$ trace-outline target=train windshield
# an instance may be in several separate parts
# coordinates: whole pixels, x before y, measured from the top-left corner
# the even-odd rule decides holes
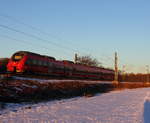
[[[12,58],[13,61],[19,61],[23,58],[24,54],[18,53],[16,53]]]

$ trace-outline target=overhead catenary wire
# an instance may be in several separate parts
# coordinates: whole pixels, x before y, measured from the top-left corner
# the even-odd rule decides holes
[[[20,33],[26,36],[33,38],[37,40],[46,42],[51,44],[57,47],[62,48],[66,50],[67,50],[71,51],[72,50],[67,47],[63,46],[62,46],[53,42],[51,42],[42,38],[39,37],[32,34],[27,33],[23,31],[21,31],[17,29],[15,29],[6,25],[4,25],[0,24],[0,27],[3,28],[10,30],[15,32]]]
[[[65,41],[65,42],[68,40],[63,40],[63,39],[55,35],[53,35],[42,30],[36,27],[29,24],[27,24],[23,22],[18,19],[15,18],[8,15],[5,15],[0,13],[0,16],[11,20],[18,24],[18,23],[27,27],[31,29],[39,32],[39,35],[41,33],[45,35],[50,36],[53,38],[57,39],[58,40]],[[82,52],[77,50],[78,49],[73,49],[69,47],[64,46],[53,42],[51,40],[51,44],[52,43],[55,45],[59,45],[59,47],[61,47],[69,49],[75,52]],[[71,42],[67,41],[70,42],[66,44],[68,44]],[[81,48],[84,49],[86,48]]]
[[[39,47],[45,50],[46,49],[48,51],[54,52],[54,48],[53,50],[49,50],[51,49],[43,45],[39,45],[36,43],[29,42],[21,39],[21,40],[11,37],[7,35],[4,35],[0,34],[0,37],[2,37],[15,41],[19,43],[22,43],[31,47],[32,47],[33,50],[33,47],[31,46],[37,46],[39,49]],[[71,55],[67,52],[64,52],[69,55]],[[55,51],[56,53],[56,50]]]
[[[48,36],[50,36],[60,41],[60,40],[63,41],[67,42],[66,41],[70,43],[66,43],[69,44],[71,43],[69,42],[71,41],[64,40],[58,36],[54,35],[50,33],[48,33],[30,24],[28,24],[22,21],[17,18],[13,17],[12,16],[0,13],[0,17],[2,17],[10,20],[18,24],[24,25],[24,26],[36,31],[38,31],[38,32]],[[82,52],[75,49],[76,50],[72,49],[75,53],[82,53],[87,55],[88,53],[87,52],[88,52],[90,51],[88,50],[89,51],[86,50],[86,52],[86,53],[85,53]],[[82,50],[84,50],[87,48],[83,47],[85,48],[82,48]],[[69,49],[71,49],[70,46]],[[111,59],[112,61],[114,60],[112,59]],[[79,44],[78,46],[80,46]],[[106,58],[106,55],[105,56]]]
[[[28,33],[25,32],[14,28],[10,27],[6,25],[2,25],[1,23],[0,27],[13,31],[18,32],[16,33],[20,33],[27,36],[37,39],[37,40],[46,42],[51,44],[57,47],[62,48],[69,51],[69,52],[66,53],[69,54],[70,54],[70,51],[74,53],[81,53],[83,52],[79,51],[75,49],[69,48],[71,47],[64,46],[60,44],[47,40],[35,35]],[[14,22],[18,24],[18,23],[25,26],[26,27],[30,28],[31,29],[39,32],[39,34],[41,33],[46,35],[49,36],[50,36],[58,40],[66,41],[59,37],[46,32],[41,30],[41,29],[38,28],[29,24],[27,24],[22,21],[20,21],[20,20],[8,15],[2,14],[0,12],[0,16],[4,18],[6,18],[13,21]],[[104,55],[106,60],[103,59],[105,58],[102,58],[102,55],[100,59],[102,61],[105,61],[105,64],[107,60],[109,63],[110,61],[113,62],[113,59]],[[87,55],[87,52],[85,53],[82,54],[85,54]],[[84,49],[85,51],[85,48],[81,48]]]
[[[10,30],[15,32],[20,33],[26,36],[33,38],[37,40],[42,41],[49,43],[51,43],[51,44],[60,48],[62,48],[66,50],[71,51],[71,49],[66,48],[68,47],[61,46],[53,42],[51,42],[42,38],[39,37],[32,34],[27,33],[23,31],[10,27],[6,25],[0,24],[1,29],[2,28],[6,28],[4,29]],[[75,52],[74,50],[73,54]]]

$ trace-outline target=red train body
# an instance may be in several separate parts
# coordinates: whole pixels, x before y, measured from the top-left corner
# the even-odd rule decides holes
[[[58,61],[53,57],[46,56],[38,54],[25,51],[19,51],[12,55],[12,56],[7,66],[7,71],[11,72],[24,73],[39,74],[64,77],[70,78],[89,79],[109,80],[113,80],[114,76],[114,71],[110,69],[107,69],[98,67],[94,67],[78,64],[72,63],[74,62],[63,60],[65,61]]]

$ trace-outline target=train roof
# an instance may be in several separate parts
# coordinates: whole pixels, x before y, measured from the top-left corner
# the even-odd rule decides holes
[[[18,53],[26,55],[29,54],[33,55],[46,57],[46,58],[55,60],[55,58],[50,56],[43,55],[31,52],[27,51],[19,51],[15,53],[14,54],[14,55]]]
[[[63,62],[67,62],[73,64],[75,63],[72,61],[66,60],[62,60]]]

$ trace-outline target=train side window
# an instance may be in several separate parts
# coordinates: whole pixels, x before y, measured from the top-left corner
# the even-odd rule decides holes
[[[43,65],[43,61],[41,61],[39,62],[42,67]]]
[[[38,64],[39,65],[40,65],[41,67],[42,63],[39,59]]]
[[[44,66],[44,61],[40,61],[42,66]]]
[[[31,59],[29,60],[31,65],[33,65],[33,60]]]
[[[35,60],[35,65],[39,65],[39,61],[37,60]]]
[[[48,66],[48,62],[46,60],[45,65]]]
[[[47,66],[48,65],[46,61],[44,61],[43,64],[43,66]]]
[[[40,65],[41,64],[39,60],[36,60],[36,65]]]
[[[44,66],[48,66],[48,64],[45,60],[44,65]]]
[[[45,66],[45,61],[42,61],[42,66]]]
[[[46,61],[39,61],[39,65],[42,66],[44,66],[45,62]]]
[[[37,60],[33,60],[33,65],[37,65]]]
[[[29,60],[28,60],[24,63],[27,65],[29,65]]]
[[[40,65],[42,65],[42,61],[39,60],[38,63],[38,65],[42,66]]]
[[[31,64],[31,60],[30,59],[26,59],[28,60],[25,62],[26,65],[30,65]]]
[[[49,62],[48,65],[50,67],[54,66],[53,65],[53,63]]]
[[[32,64],[35,65],[35,60],[32,60]]]
[[[42,66],[43,66],[43,61],[39,61],[39,65]]]

